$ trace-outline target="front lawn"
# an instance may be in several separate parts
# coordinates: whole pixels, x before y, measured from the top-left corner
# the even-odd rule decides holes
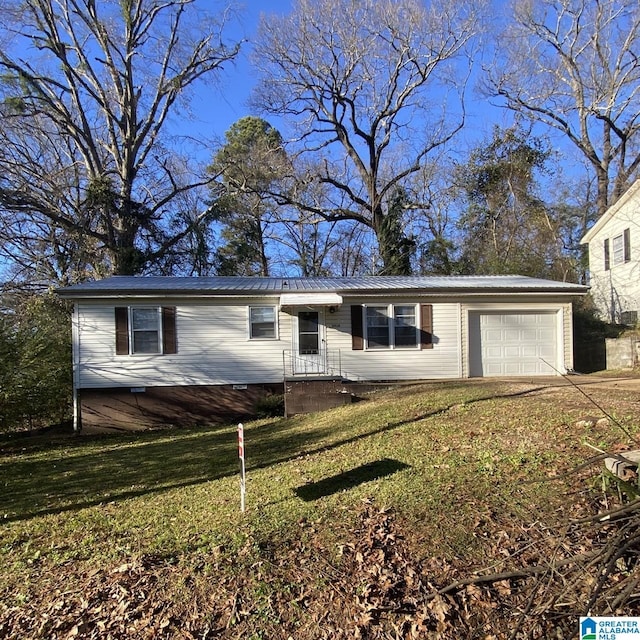
[[[602,415],[596,403],[634,435],[640,423],[637,391],[584,385],[593,402],[569,385],[550,386],[545,382],[486,381],[414,384],[372,395],[365,401],[316,415],[258,421],[245,425],[247,468],[247,512],[240,514],[236,425],[117,436],[59,438],[51,443],[26,438],[3,445],[0,461],[1,517],[0,635],[19,638],[119,637],[328,638],[446,637],[454,627],[459,637],[508,637],[506,628],[530,630],[536,609],[541,631],[515,637],[544,637],[552,624],[571,629],[593,596],[598,568],[584,560],[587,580],[553,599],[558,584],[548,575],[542,583],[540,566],[555,552],[558,565],[573,571],[572,557],[590,553],[618,535],[619,529],[576,529],[570,522],[619,505],[616,491],[604,492],[600,462],[571,472],[601,450],[635,446],[617,425],[575,424],[582,416]],[[613,581],[623,592],[637,575],[634,542]],[[473,577],[519,571],[538,566],[531,574],[484,582]],[[602,588],[592,604],[596,608],[616,599]],[[638,607],[632,588],[616,606]],[[495,627],[475,636],[474,629],[488,621]],[[563,574],[564,589],[573,578]]]

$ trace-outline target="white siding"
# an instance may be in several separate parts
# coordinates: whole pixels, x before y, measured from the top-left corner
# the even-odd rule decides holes
[[[416,299],[393,299],[394,304],[433,303],[433,332],[435,344],[432,349],[398,349],[352,350],[350,310],[351,304],[371,303],[371,299],[365,300],[345,299],[345,302],[336,313],[328,316],[327,343],[330,349],[340,349],[343,376],[353,380],[403,380],[443,378],[457,378],[461,376],[460,361],[460,327],[458,319],[458,304]],[[378,303],[385,304],[390,300],[381,298]]]
[[[277,304],[277,296],[269,299],[177,300],[144,299],[144,305],[170,305],[176,307],[177,353],[172,355],[116,355],[114,307],[140,303],[136,300],[78,303],[75,336],[76,343],[77,387],[84,388],[274,383],[284,380],[283,354],[294,346],[292,309],[281,309],[278,314],[278,337],[271,340],[248,340],[248,309],[250,305]],[[487,297],[464,303],[454,299],[407,298],[381,296],[377,298],[348,298],[332,313],[324,312],[327,350],[338,356],[343,376],[355,380],[451,379],[469,376],[469,311],[491,311],[553,313],[557,316],[556,346],[557,358],[554,364],[561,372],[572,366],[572,356],[570,303],[565,300],[503,297],[503,301]],[[415,348],[352,350],[350,305],[369,303],[373,300],[385,304],[432,304],[434,345],[431,349]]]
[[[173,355],[116,355],[114,307],[133,303],[82,303],[78,305],[78,388],[89,388],[233,384],[280,382],[283,378],[283,352],[293,349],[293,316],[281,309],[278,315],[278,340],[248,340],[248,306],[270,303],[256,299],[225,302],[209,302],[144,300],[144,304],[170,304],[177,307],[176,328],[178,353]],[[327,349],[339,356],[343,375],[353,380],[380,380],[461,377],[459,305],[455,303],[433,303],[434,349],[408,349],[352,350],[350,306],[364,301],[347,301],[333,313],[325,313]],[[394,303],[418,303],[417,299],[403,300]]]
[[[606,220],[589,241],[589,263],[591,294],[602,319],[609,322],[621,322],[620,314],[624,311],[640,311],[640,190],[635,189],[630,199],[625,199],[610,218]],[[613,238],[622,235],[625,229],[629,229],[630,239],[630,262],[618,264],[614,264]],[[605,270],[604,242],[609,239],[610,269]]]
[[[562,325],[564,354],[562,354],[564,363],[564,369],[572,372],[574,368],[573,347],[573,308],[571,303],[565,303],[562,307],[562,315],[563,321]]]
[[[128,304],[78,304],[79,384],[80,388],[97,388],[101,387],[236,384],[280,382],[283,378],[282,352],[291,344],[291,331],[290,316],[279,313],[278,340],[248,340],[248,307],[252,304],[276,304],[275,300],[245,300],[241,302],[214,303],[174,302],[168,303],[177,307],[176,322],[178,353],[173,355],[115,355],[114,307]],[[145,300],[144,304],[169,304],[165,302]]]

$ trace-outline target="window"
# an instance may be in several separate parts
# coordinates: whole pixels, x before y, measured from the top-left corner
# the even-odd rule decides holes
[[[132,353],[160,353],[161,349],[160,318],[160,310],[157,308],[131,308],[131,333]]]
[[[630,262],[631,258],[630,237],[630,229],[625,229],[622,233],[614,237],[611,242],[611,252],[609,249],[609,241],[607,238],[604,242],[604,249],[605,253],[604,257],[605,261],[605,270],[609,270],[611,266],[619,265]]]
[[[401,304],[397,305],[351,305],[351,322],[352,350],[371,349],[412,348],[433,349],[436,341],[433,332],[433,305],[429,304],[412,305]]]
[[[612,242],[613,254],[613,264],[616,265],[624,263],[624,238],[622,234],[621,235],[614,237]]]
[[[397,348],[416,348],[419,343],[419,339],[415,305],[391,305],[379,306],[366,306],[366,349]]]
[[[636,327],[638,323],[638,310],[628,310],[620,312],[620,323],[627,326]]]
[[[368,349],[387,348],[391,345],[389,333],[389,329],[388,306],[368,306],[366,309],[366,345]]]
[[[397,347],[413,347],[417,346],[417,337],[416,308],[413,304],[408,306],[394,306],[394,345]]]
[[[268,307],[250,307],[249,310],[250,339],[276,339],[276,314],[275,307],[270,306]]]
[[[176,307],[147,307],[142,306],[138,307],[115,307],[116,343],[116,355],[139,354],[176,354]]]

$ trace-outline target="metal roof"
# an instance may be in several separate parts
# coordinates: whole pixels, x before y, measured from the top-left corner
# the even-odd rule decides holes
[[[579,296],[589,291],[587,286],[515,275],[498,276],[379,276],[303,278],[299,277],[181,277],[155,276],[114,276],[101,280],[81,283],[56,290],[60,296],[73,299],[130,295],[218,295],[237,295],[244,296],[260,294],[275,295],[291,292],[319,292],[350,293],[419,291],[423,293],[438,293],[519,292],[562,293]]]

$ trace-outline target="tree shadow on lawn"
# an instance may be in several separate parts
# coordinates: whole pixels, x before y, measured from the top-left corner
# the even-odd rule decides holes
[[[236,427],[216,427],[188,432],[173,432],[169,438],[167,432],[145,435],[142,443],[129,438],[125,444],[116,436],[103,437],[103,450],[77,455],[77,448],[68,457],[66,448],[57,448],[48,456],[29,457],[13,455],[5,459],[0,467],[0,482],[6,487],[0,496],[0,520],[6,522],[28,519],[35,516],[55,514],[200,484],[238,474]],[[444,413],[453,405],[430,410],[394,423],[372,424],[366,431],[327,442],[337,432],[334,425],[302,430],[296,428],[296,419],[282,419],[247,429],[245,440],[247,455],[247,470],[266,468],[305,456],[325,452]],[[466,400],[468,405],[492,399],[525,396],[542,388],[533,389]]]

